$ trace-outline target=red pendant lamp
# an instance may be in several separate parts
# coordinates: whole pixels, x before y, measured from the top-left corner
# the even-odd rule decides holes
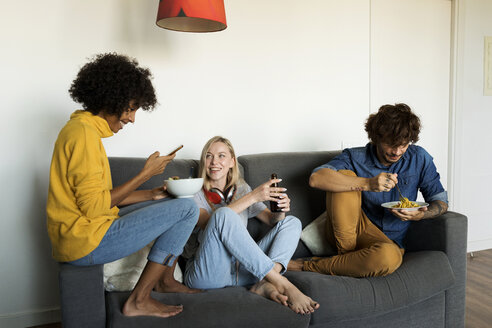
[[[160,0],[159,5],[156,24],[160,27],[176,31],[191,32],[212,32],[224,30],[227,27],[223,0]]]

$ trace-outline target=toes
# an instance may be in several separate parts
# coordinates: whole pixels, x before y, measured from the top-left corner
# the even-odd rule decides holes
[[[288,298],[287,296],[280,294],[279,293],[278,299],[281,304],[285,306],[288,306],[288,301],[287,303]]]
[[[271,299],[278,303],[283,305],[286,306],[288,305],[287,300],[288,298],[285,296],[281,294],[276,294],[278,295],[271,296]]]
[[[311,301],[308,307],[308,311],[311,313],[312,313],[319,308],[319,304],[316,302],[312,301],[312,303]]]
[[[291,309],[298,314],[302,314],[302,315],[306,314],[306,313],[305,309],[302,308],[298,306],[291,306]]]

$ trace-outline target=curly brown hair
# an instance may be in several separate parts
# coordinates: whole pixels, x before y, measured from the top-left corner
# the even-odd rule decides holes
[[[124,111],[128,109],[131,100],[135,100],[135,105],[144,110],[153,110],[157,102],[154,88],[151,81],[152,75],[149,69],[140,67],[136,59],[127,56],[114,53],[96,54],[90,62],[86,63],[79,71],[76,78],[72,83],[69,92],[73,100],[81,104],[84,109],[96,115],[102,112],[120,117]]]
[[[419,117],[413,113],[410,107],[403,103],[398,103],[394,105],[384,105],[380,107],[377,113],[374,113],[369,116],[365,124],[365,130],[368,134],[370,141],[374,144],[384,143],[393,146],[398,146],[405,145],[409,143],[415,143],[419,140],[419,136],[421,125]]]

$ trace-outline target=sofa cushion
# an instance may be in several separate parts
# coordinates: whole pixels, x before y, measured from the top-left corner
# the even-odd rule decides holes
[[[359,278],[326,275],[310,272],[287,272],[285,276],[302,291],[320,303],[320,311],[315,311],[312,315],[311,324],[350,320],[382,314],[423,301],[451,287],[454,282],[454,276],[446,255],[439,251],[424,251],[405,254],[401,267],[392,274],[385,277]]]
[[[317,324],[311,324],[309,328],[342,328],[393,328],[437,328],[450,327],[445,325],[444,311],[442,310],[446,307],[445,298],[445,293],[441,293],[421,302],[398,309],[384,314],[376,313],[372,317],[357,318],[345,320],[337,322],[330,322],[328,325],[321,322]],[[465,326],[457,324],[452,327],[463,327]]]
[[[106,291],[129,291],[133,290],[141,275],[147,262],[147,257],[154,242],[151,242],[145,247],[125,257],[109,263],[104,263],[104,285]],[[174,272],[174,279],[180,282],[183,282],[183,274],[180,265],[176,265]]]
[[[183,304],[185,310],[176,316],[168,318],[147,317],[143,316],[135,317],[126,317],[121,313],[121,309],[130,292],[112,292],[107,294],[108,310],[108,316],[112,327],[143,327],[150,328],[155,327],[192,328],[203,328],[232,327],[236,328],[265,327],[309,327],[310,315],[298,315],[288,308],[250,292],[245,287],[228,287],[221,289],[209,290],[200,294],[167,293],[153,293],[153,297],[166,304]]]
[[[303,229],[302,233],[300,238],[313,255],[318,256],[329,256],[336,255],[337,253],[336,249],[330,245],[325,235],[325,229],[327,217],[326,210],[319,217],[314,220]]]

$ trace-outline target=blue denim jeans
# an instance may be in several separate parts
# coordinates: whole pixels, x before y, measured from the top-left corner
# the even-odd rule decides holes
[[[185,273],[185,283],[188,287],[206,289],[221,288],[227,286],[248,286],[260,281],[273,267],[276,262],[281,264],[284,272],[298,244],[302,228],[299,220],[292,216],[288,216],[283,220],[277,223],[257,244],[253,239],[237,214],[227,207],[223,207],[213,213],[205,229],[199,236],[200,245],[194,258],[188,261]]]
[[[120,218],[114,221],[108,230],[97,248],[84,257],[68,263],[81,266],[108,263],[127,256],[141,249],[155,239],[147,260],[169,266],[172,266],[177,256],[181,254],[184,246],[198,220],[199,210],[192,199],[172,199],[166,198],[158,201],[150,201],[138,203],[121,208],[119,213]]]

